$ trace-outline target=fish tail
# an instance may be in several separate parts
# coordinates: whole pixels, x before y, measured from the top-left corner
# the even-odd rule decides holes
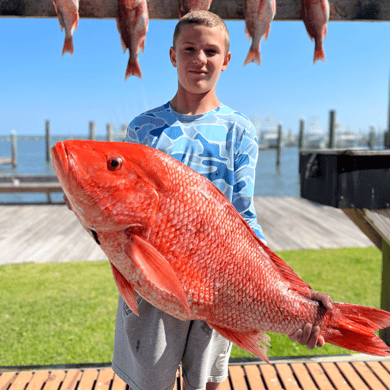
[[[125,80],[129,77],[134,75],[140,78],[142,78],[142,75],[138,60],[137,57],[135,60],[131,58],[130,58],[128,62],[128,64],[125,76]]]
[[[70,37],[65,37],[65,39],[62,54],[63,55],[68,52],[72,55],[73,55],[74,48],[73,45],[73,41],[72,36],[68,36]]]
[[[325,62],[325,55],[324,50],[322,44],[318,45],[316,44],[315,48],[314,59],[313,58],[313,63],[316,63],[317,60],[323,60],[321,61]]]
[[[256,64],[260,65],[261,63],[260,49],[258,48],[250,48],[250,49],[244,63],[244,66],[251,62],[255,62]]]
[[[390,313],[379,309],[351,304],[341,303],[334,303],[334,310],[339,310],[336,321],[332,322],[324,335],[325,341],[334,345],[359,352],[380,356],[390,356],[390,347],[374,333],[376,330],[390,327]]]

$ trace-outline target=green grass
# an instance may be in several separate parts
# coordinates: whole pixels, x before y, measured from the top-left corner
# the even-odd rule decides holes
[[[78,263],[25,264],[0,267],[0,330],[0,365],[35,365],[104,362],[111,361],[113,348],[116,308],[118,295],[108,262],[82,262]],[[282,251],[278,253],[313,289],[329,293],[334,300],[379,307],[380,301],[381,266],[381,253],[378,249],[372,248],[354,249]],[[311,350],[290,341],[287,336],[271,334],[271,347],[268,356],[277,356],[321,354],[339,354],[352,352],[328,344],[324,347]],[[235,347],[231,357],[253,356]]]

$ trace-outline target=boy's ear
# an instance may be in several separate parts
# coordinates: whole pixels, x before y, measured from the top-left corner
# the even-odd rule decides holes
[[[225,71],[228,66],[230,62],[231,56],[231,52],[228,52],[225,57],[224,60],[221,70],[221,71]]]
[[[169,53],[171,62],[174,67],[176,67],[176,53],[174,47],[170,47],[170,51]]]

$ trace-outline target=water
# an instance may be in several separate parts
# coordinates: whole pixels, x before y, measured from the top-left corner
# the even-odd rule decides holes
[[[276,150],[271,149],[259,151],[259,156],[256,173],[255,196],[274,196],[279,197],[284,196],[299,197],[300,195],[298,166],[299,162],[299,153],[297,147],[290,147],[282,150],[281,157],[281,164],[279,169],[276,168]],[[18,166],[14,168],[10,165],[0,165],[0,176],[25,174],[32,175],[54,175],[51,163],[46,162],[45,157],[45,144],[44,137],[19,137],[17,146],[18,162]],[[21,203],[25,202],[38,203],[47,201],[46,194],[35,193],[29,194],[18,193],[6,194],[0,194],[0,203]],[[9,157],[11,154],[10,142],[5,137],[0,139],[0,157]],[[62,194],[53,193],[51,196],[54,202],[62,202]],[[52,136],[51,145],[53,146],[56,142],[67,139],[67,137]],[[105,137],[97,137],[97,140],[105,140]]]

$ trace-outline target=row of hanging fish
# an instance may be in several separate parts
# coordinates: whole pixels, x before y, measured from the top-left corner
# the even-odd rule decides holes
[[[148,18],[147,0],[118,0],[117,23],[118,30],[120,34],[123,51],[129,50],[129,59],[124,80],[133,75],[141,78],[142,74],[138,60],[139,51],[144,51],[145,39],[148,29]],[[251,47],[243,65],[253,62],[261,65],[260,44],[263,37],[268,38],[272,21],[276,13],[276,0],[245,0],[245,32],[248,40],[252,39]],[[329,0],[301,0],[301,15],[310,38],[315,41],[314,63],[318,60],[326,61],[322,42],[327,34],[327,23],[329,19]],[[62,55],[68,52],[73,55],[73,33],[77,28],[79,17],[79,0],[52,0],[60,23],[61,31],[65,28],[65,38]],[[179,19],[189,12],[196,10],[209,10],[212,0],[178,0],[178,9]]]

